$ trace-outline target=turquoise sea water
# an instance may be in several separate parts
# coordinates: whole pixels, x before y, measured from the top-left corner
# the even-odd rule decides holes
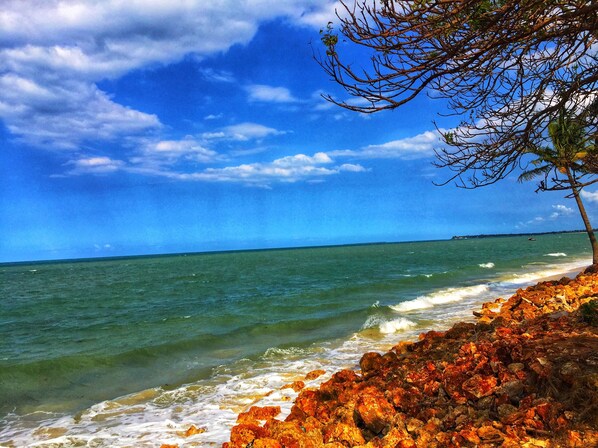
[[[539,235],[534,242],[525,237],[515,237],[263,251],[198,254],[28,264],[0,265],[0,446],[157,446],[161,443],[195,443],[194,447],[223,443],[238,412],[251,403],[290,405],[294,392],[280,387],[319,367],[328,372],[355,365],[364,351],[385,349],[402,339],[413,339],[421,332],[467,318],[482,302],[506,295],[543,277],[581,268],[591,260],[586,234]],[[181,439],[179,433],[193,423],[207,430],[191,439]]]

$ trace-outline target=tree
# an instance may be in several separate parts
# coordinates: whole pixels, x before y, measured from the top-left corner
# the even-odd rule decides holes
[[[329,24],[321,33],[326,52],[317,59],[327,73],[352,96],[364,99],[366,103],[343,100],[327,95],[326,99],[349,110],[368,113],[398,108],[423,94],[445,102],[448,115],[458,117],[459,125],[447,130],[435,123],[443,144],[436,150],[436,165],[452,172],[445,184],[453,181],[461,188],[475,188],[492,184],[506,177],[516,169],[526,167],[526,155],[536,150],[539,162],[522,177],[555,172],[564,177],[546,177],[540,189],[570,189],[577,203],[592,242],[594,264],[598,264],[598,249],[578,191],[585,185],[580,176],[598,172],[598,151],[594,143],[591,152],[580,158],[581,129],[584,141],[598,141],[598,2],[594,0],[363,0],[351,1],[341,0],[342,10],[337,11],[338,25]],[[344,52],[350,47],[357,47],[368,56],[364,67]]]
[[[367,100],[366,104],[344,101],[328,95],[326,99],[348,109],[365,113],[397,108],[423,94],[446,101],[448,114],[458,116],[460,125],[449,131],[440,131],[445,144],[437,152],[437,165],[453,171],[447,183],[454,180],[459,187],[474,188],[493,183],[505,177],[518,167],[524,149],[546,138],[547,125],[565,108],[571,111],[585,109],[598,98],[598,2],[591,0],[362,0],[351,2],[341,0],[342,8],[337,14],[339,23],[335,29],[331,23],[321,34],[327,51],[317,59],[326,72],[351,95]],[[343,55],[349,45],[366,52],[369,62],[363,67]],[[596,134],[596,113],[587,124],[590,133]]]
[[[551,122],[548,126],[548,132],[551,142],[551,146],[538,147],[534,146],[527,148],[526,152],[537,156],[530,164],[533,168],[524,171],[519,177],[519,181],[531,180],[539,176],[543,177],[538,186],[538,191],[571,190],[571,196],[576,202],[592,247],[593,257],[593,265],[598,265],[598,243],[584,206],[580,193],[582,188],[598,181],[598,179],[584,180],[589,172],[588,167],[583,163],[589,154],[595,153],[594,143],[586,134],[583,123],[579,118],[561,111],[557,120]]]

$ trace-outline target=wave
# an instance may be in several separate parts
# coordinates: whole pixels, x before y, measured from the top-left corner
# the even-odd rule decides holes
[[[542,270],[537,270],[527,273],[517,274],[513,274],[507,277],[500,279],[499,283],[507,286],[510,285],[517,285],[530,284],[548,278],[561,276],[576,273],[582,270],[586,267],[591,264],[591,259],[579,259],[571,262],[556,264],[535,264],[535,267],[542,267]]]
[[[362,330],[377,328],[382,334],[391,334],[411,329],[417,326],[416,323],[408,319],[402,317],[389,320],[380,315],[374,315],[369,317],[363,325]]]
[[[407,312],[422,309],[431,308],[437,305],[460,301],[469,298],[480,295],[488,291],[490,287],[484,284],[460,288],[449,288],[438,291],[429,295],[424,295],[420,296],[415,299],[400,303],[396,305],[391,305],[390,307],[393,311],[400,312]]]
[[[557,252],[559,253],[551,253],[545,254],[545,256],[554,257],[566,257],[567,255],[568,254],[561,252]]]
[[[386,334],[390,334],[395,333],[413,328],[417,326],[416,323],[405,318],[399,318],[390,321],[382,322],[379,326],[381,333]]]
[[[479,267],[487,269],[491,269],[495,267],[495,264],[493,262],[489,262],[487,263],[482,263],[478,265]]]

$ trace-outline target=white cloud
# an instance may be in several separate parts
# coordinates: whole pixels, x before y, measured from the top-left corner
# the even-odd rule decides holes
[[[252,39],[262,22],[282,17],[299,24],[315,24],[317,15],[329,13],[332,0],[289,0],[282,2],[259,0],[210,2],[201,0],[52,0],[29,2],[18,0],[3,0],[0,12],[0,69],[3,84],[0,89],[0,116],[9,130],[31,144],[45,147],[80,148],[82,142],[90,144],[119,137],[144,135],[162,126],[158,117],[120,104],[98,89],[97,83],[106,79],[115,79],[131,71],[151,65],[172,63],[190,54],[199,59],[228,49],[235,44],[246,44]],[[202,73],[204,77],[220,82],[233,82],[232,74],[222,71],[207,70]],[[280,100],[285,92],[278,91]]]
[[[557,204],[559,205],[552,205],[553,212],[550,216],[550,219],[557,219],[563,216],[569,216],[573,214],[574,214],[574,210],[571,208],[564,205],[563,205]]]
[[[93,85],[77,81],[63,81],[55,83],[42,83],[13,74],[0,75],[0,117],[4,117],[8,130],[31,145],[76,149],[81,141],[109,140],[119,136],[126,136],[160,128],[161,124],[156,116],[131,109],[111,101],[108,96]]]
[[[336,157],[350,157],[366,159],[412,159],[429,157],[434,155],[433,149],[441,144],[440,137],[438,133],[434,131],[427,131],[415,136],[392,141],[378,145],[370,145],[358,150],[338,150],[329,152],[329,155]]]
[[[551,214],[545,217],[543,216],[537,216],[530,220],[526,222],[521,222],[517,227],[523,227],[536,225],[544,223],[548,221],[554,221],[561,218],[573,215],[575,214],[575,210],[571,208],[561,204],[556,204],[551,207],[553,211]]]
[[[276,160],[271,164],[274,166],[288,168],[307,166],[315,165],[328,164],[333,163],[332,159],[326,154],[322,152],[318,152],[313,156],[307,156],[303,154],[300,154],[292,156],[287,156]]]
[[[339,168],[340,171],[353,172],[364,172],[368,171],[367,169],[360,165],[356,164],[342,164]]]
[[[334,165],[334,161],[325,153],[320,152],[311,156],[300,154],[280,158],[271,162],[243,164],[235,166],[229,166],[221,168],[208,168],[202,171],[190,173],[183,173],[166,170],[156,170],[146,173],[180,180],[191,181],[237,183],[245,184],[249,186],[270,188],[273,183],[294,183],[303,181],[313,183],[322,181],[326,178],[344,172],[362,172],[367,170],[359,165],[345,164],[338,166]]]
[[[200,68],[200,73],[204,79],[214,82],[231,83],[237,82],[231,72],[225,71],[218,71],[211,68]]]
[[[238,124],[224,127],[215,132],[209,132],[202,134],[202,137],[208,140],[221,139],[239,141],[259,140],[267,137],[285,134],[285,131],[282,131],[256,123],[248,122]]]
[[[598,191],[593,192],[585,191],[587,190],[582,190],[580,194],[581,194],[582,198],[590,202],[598,202]]]
[[[126,165],[123,161],[111,159],[112,158],[101,156],[97,157],[91,157],[76,159],[68,164],[73,166],[73,168],[70,172],[70,174],[86,174],[90,173],[97,174],[103,174],[112,173],[121,169]]]
[[[287,103],[298,102],[299,100],[292,95],[289,89],[282,87],[276,87],[265,85],[259,85],[254,85],[246,86],[250,101],[260,102],[283,103]]]
[[[329,21],[333,21],[337,19],[336,15],[336,11],[341,13],[345,11],[340,2],[338,0],[333,2],[329,2],[317,8],[313,8],[304,12],[299,20],[301,23],[309,25],[313,27],[323,29]]]
[[[204,163],[214,163],[212,162],[223,160],[222,156],[215,151],[204,147],[201,143],[191,136],[188,136],[180,140],[170,140],[150,141],[146,143],[142,149],[143,157],[134,159],[136,163],[146,163],[151,160],[155,164],[174,164],[182,159],[195,162]]]

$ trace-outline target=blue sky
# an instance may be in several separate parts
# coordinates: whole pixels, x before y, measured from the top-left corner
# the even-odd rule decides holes
[[[334,18],[335,1],[295,0],[197,1],[101,0],[24,1],[4,0],[0,16],[0,140],[3,148],[0,167],[0,262],[102,256],[450,238],[454,234],[533,232],[583,228],[574,203],[559,193],[534,194],[534,183],[518,184],[515,174],[494,186],[473,190],[434,186],[449,174],[433,167],[433,149],[438,143],[432,120],[447,129],[457,124],[437,115],[444,111],[442,102],[423,97],[396,111],[365,116],[344,110],[322,100],[322,92],[348,99],[313,60],[313,53],[319,51],[318,31]],[[597,220],[598,194],[585,193],[590,218]]]

